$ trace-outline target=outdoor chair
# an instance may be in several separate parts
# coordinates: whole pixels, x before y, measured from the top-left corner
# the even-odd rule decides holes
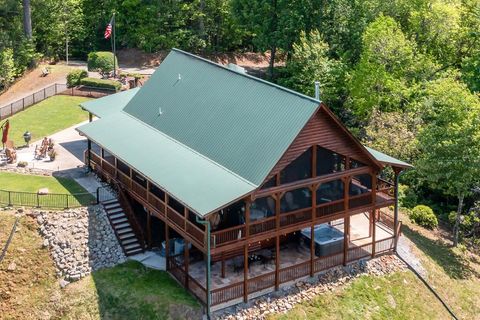
[[[16,151],[12,148],[6,148],[5,152],[6,154],[7,159],[7,163],[11,164],[16,162],[17,158],[17,156]]]
[[[49,68],[44,68],[41,70],[42,74],[42,75],[40,76],[45,77],[51,72],[47,69]]]

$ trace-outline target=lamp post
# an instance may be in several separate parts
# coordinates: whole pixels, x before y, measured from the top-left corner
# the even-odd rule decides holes
[[[23,135],[23,137],[27,147],[29,146],[29,143],[31,139],[31,133],[27,130]]]

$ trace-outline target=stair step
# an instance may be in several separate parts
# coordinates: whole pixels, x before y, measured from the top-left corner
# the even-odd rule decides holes
[[[123,228],[120,230],[116,229],[117,233],[117,234],[122,235],[126,233],[133,233],[133,229],[130,227],[126,227],[128,228]]]
[[[137,254],[142,252],[144,250],[140,249],[136,249],[138,250],[126,250],[126,256],[129,256]]]
[[[117,219],[123,217],[125,217],[125,215],[122,211],[121,213],[116,213],[109,216],[110,219],[112,220]]]
[[[106,210],[111,210],[109,209],[120,207],[120,203],[116,202],[108,204],[105,205],[104,203],[104,206]]]
[[[114,228],[118,230],[121,229],[125,228],[126,227],[130,227],[130,224],[128,223],[123,223],[119,224],[114,224]]]
[[[102,204],[105,205],[111,204],[114,203],[118,203],[118,200],[116,199],[110,199],[112,200],[103,201]]]
[[[114,214],[118,212],[123,211],[123,208],[121,207],[115,207],[117,208],[105,209],[106,212],[107,210],[108,215]]]
[[[129,239],[120,241],[122,242],[120,243],[124,246],[132,244],[138,244],[138,240],[135,238],[131,238]]]
[[[112,223],[116,225],[120,224],[121,223],[128,222],[128,220],[124,215],[123,217],[115,218],[117,219],[112,219]]]
[[[141,247],[139,243],[137,241],[136,243],[130,244],[124,246],[125,250],[128,251],[132,250],[141,249]]]
[[[121,241],[132,238],[135,238],[135,234],[132,232],[127,233],[119,234],[119,237]]]

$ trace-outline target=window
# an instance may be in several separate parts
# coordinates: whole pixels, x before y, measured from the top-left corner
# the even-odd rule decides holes
[[[366,165],[362,163],[353,159],[350,159],[350,169],[354,169],[356,168],[363,167]]]
[[[144,177],[134,170],[132,170],[132,179],[143,187],[146,188],[147,186],[147,181]]]
[[[317,176],[338,172],[345,170],[345,157],[330,150],[317,146]]]
[[[316,199],[317,205],[330,202],[339,200],[344,198],[344,182],[340,179],[335,180],[324,183],[322,183],[317,190]]]
[[[161,200],[164,201],[165,199],[165,194],[162,190],[152,183],[150,183],[150,192]]]
[[[280,182],[283,184],[305,179],[312,177],[312,148],[310,148],[292,162],[283,170],[281,171],[280,176]]]
[[[179,202],[173,198],[171,197],[169,197],[168,202],[168,206],[169,206],[179,213],[179,214],[183,215],[184,213],[184,206]]]
[[[261,189],[265,189],[276,186],[276,176],[272,177],[271,179],[264,183],[262,187],[261,188]]]
[[[272,197],[265,197],[263,198],[259,198],[254,201],[251,205],[250,210],[250,221],[254,221],[273,216],[275,215],[275,199]]]
[[[117,159],[117,168],[123,173],[128,176],[130,176],[130,167],[121,161]]]
[[[281,211],[283,213],[289,212],[297,210],[311,207],[312,202],[311,197],[311,192],[309,188],[301,188],[290,191],[286,192],[283,196],[280,203]]]
[[[100,155],[101,155],[101,147],[97,144],[95,142],[91,141],[91,149],[95,154]]]
[[[352,196],[359,195],[365,193],[370,192],[372,187],[372,178],[370,174],[360,174],[362,175],[357,175],[353,177],[350,183],[349,191],[349,195]]]
[[[103,149],[103,159],[107,161],[109,163],[115,165],[115,157],[107,151],[108,150]]]

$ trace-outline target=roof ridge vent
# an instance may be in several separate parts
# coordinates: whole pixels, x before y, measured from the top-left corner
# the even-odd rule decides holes
[[[238,73],[245,74],[247,74],[247,72],[245,68],[233,63],[228,63],[227,68]]]

